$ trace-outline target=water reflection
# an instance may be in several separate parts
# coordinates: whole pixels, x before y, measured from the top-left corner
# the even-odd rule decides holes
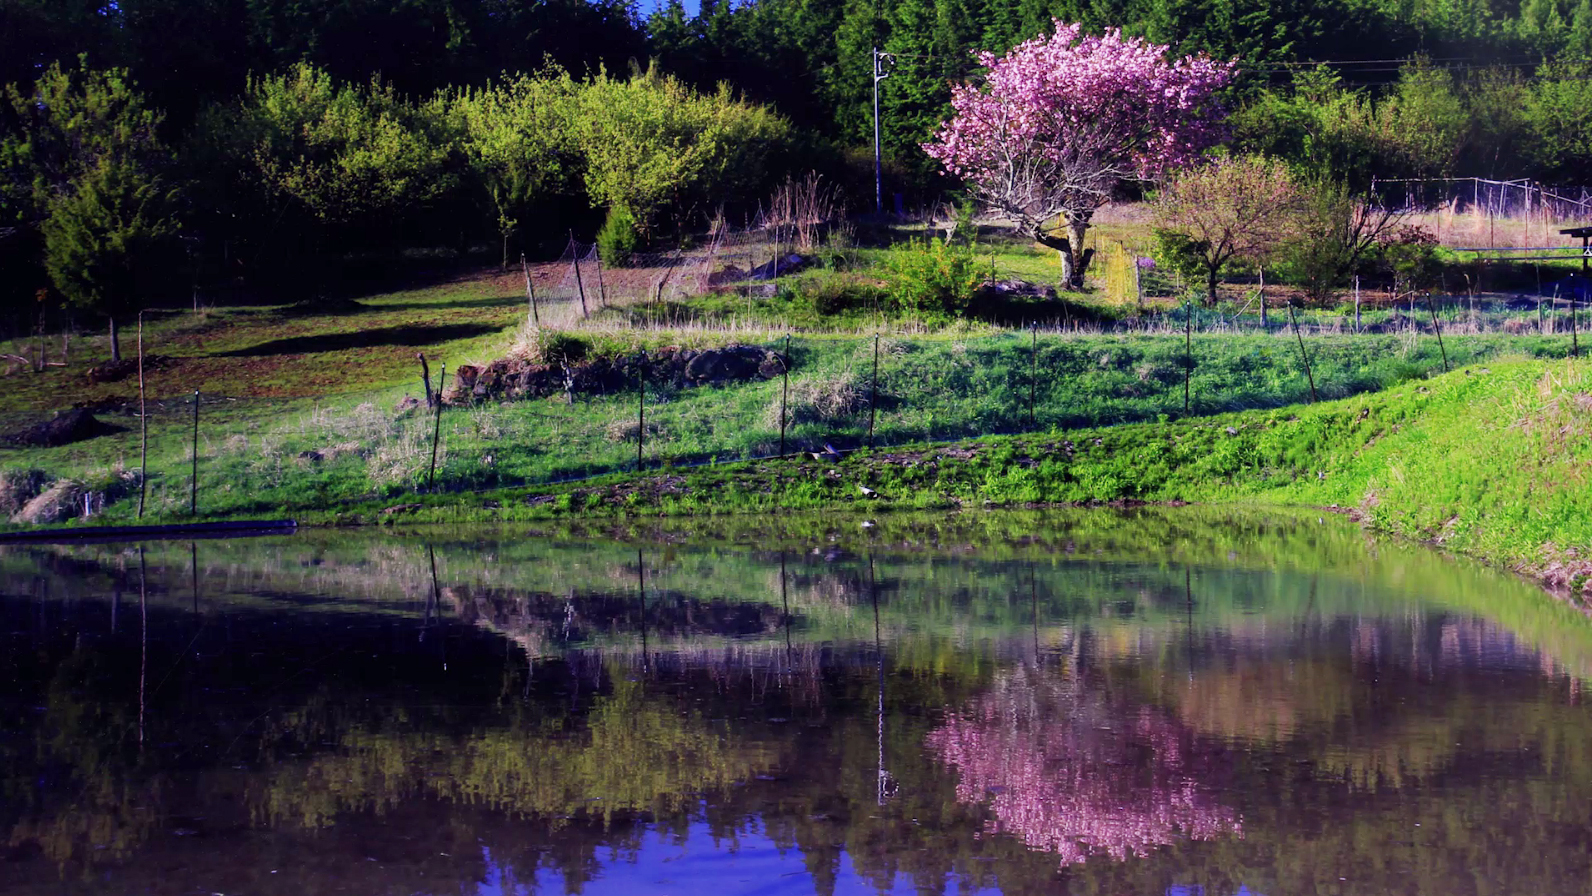
[[[351,538],[324,533],[252,543],[0,550],[1,711],[17,722],[0,729],[0,893],[122,892],[605,893],[656,891],[1010,893],[1580,892],[1592,869],[1592,724],[1579,690],[1592,665],[1592,625],[1515,582],[1416,550],[1367,542],[1352,528],[1300,520],[1169,512],[978,516],[972,524],[888,522],[869,534],[844,525],[651,539],[485,532]]]
[[[997,676],[989,689],[965,708],[951,712],[926,740],[934,754],[958,773],[957,797],[965,802],[989,801],[993,812],[985,832],[1014,834],[1031,848],[1056,853],[1063,864],[1078,863],[1098,854],[1121,861],[1185,839],[1207,841],[1223,835],[1242,836],[1243,827],[1237,811],[1220,803],[1211,790],[1225,775],[1227,752],[1214,745],[1201,748],[1177,722],[1151,706],[1112,706],[1105,695],[1078,677],[1036,674],[1021,666]]]

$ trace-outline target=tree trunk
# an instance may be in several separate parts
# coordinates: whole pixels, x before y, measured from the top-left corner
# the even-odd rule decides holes
[[[122,361],[119,342],[119,332],[115,315],[109,316],[109,332],[111,355],[111,360],[113,363]]]
[[[1213,307],[1217,304],[1218,272],[1218,267],[1207,266],[1207,284],[1208,290],[1207,303],[1207,307]]]
[[[1094,249],[1083,249],[1083,238],[1088,226],[1088,220],[1084,218],[1069,219],[1067,226],[1070,238],[1045,232],[1038,223],[1030,230],[1033,239],[1043,245],[1055,249],[1060,253],[1063,269],[1062,281],[1066,288],[1080,292],[1085,286],[1085,274],[1094,254]]]

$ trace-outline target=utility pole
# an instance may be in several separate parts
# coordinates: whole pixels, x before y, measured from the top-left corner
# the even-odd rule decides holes
[[[882,167],[879,106],[879,83],[891,74],[885,67],[895,65],[895,57],[891,54],[881,52],[875,46],[872,50],[873,73],[874,156],[876,183],[876,214],[882,214]]]

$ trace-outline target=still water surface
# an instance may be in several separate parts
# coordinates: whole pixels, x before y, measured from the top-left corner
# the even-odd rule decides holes
[[[1183,509],[971,515],[950,520],[804,521],[740,531],[314,533],[254,541],[0,549],[0,848],[0,893],[273,894],[770,893],[1453,894],[1592,893],[1592,716],[1580,695],[1592,665],[1592,624],[1518,581],[1416,548],[1372,540],[1342,520]]]

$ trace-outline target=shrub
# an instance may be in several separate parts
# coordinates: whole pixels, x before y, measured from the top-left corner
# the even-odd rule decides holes
[[[925,243],[915,241],[892,249],[885,259],[890,282],[890,296],[900,309],[935,315],[959,315],[968,311],[983,285],[983,269],[972,247],[951,245],[942,240],[931,240]]]
[[[850,275],[827,275],[814,278],[807,282],[801,291],[820,315],[833,315],[857,308],[864,308],[878,298],[878,288],[868,281]]]
[[[635,219],[624,205],[616,205],[610,208],[603,226],[597,234],[598,251],[603,263],[612,268],[622,267],[628,264],[632,255],[636,252],[639,246],[639,234]]]
[[[572,364],[585,360],[591,353],[592,345],[588,340],[563,332],[543,329],[533,333],[529,350],[532,360],[547,364]]]

